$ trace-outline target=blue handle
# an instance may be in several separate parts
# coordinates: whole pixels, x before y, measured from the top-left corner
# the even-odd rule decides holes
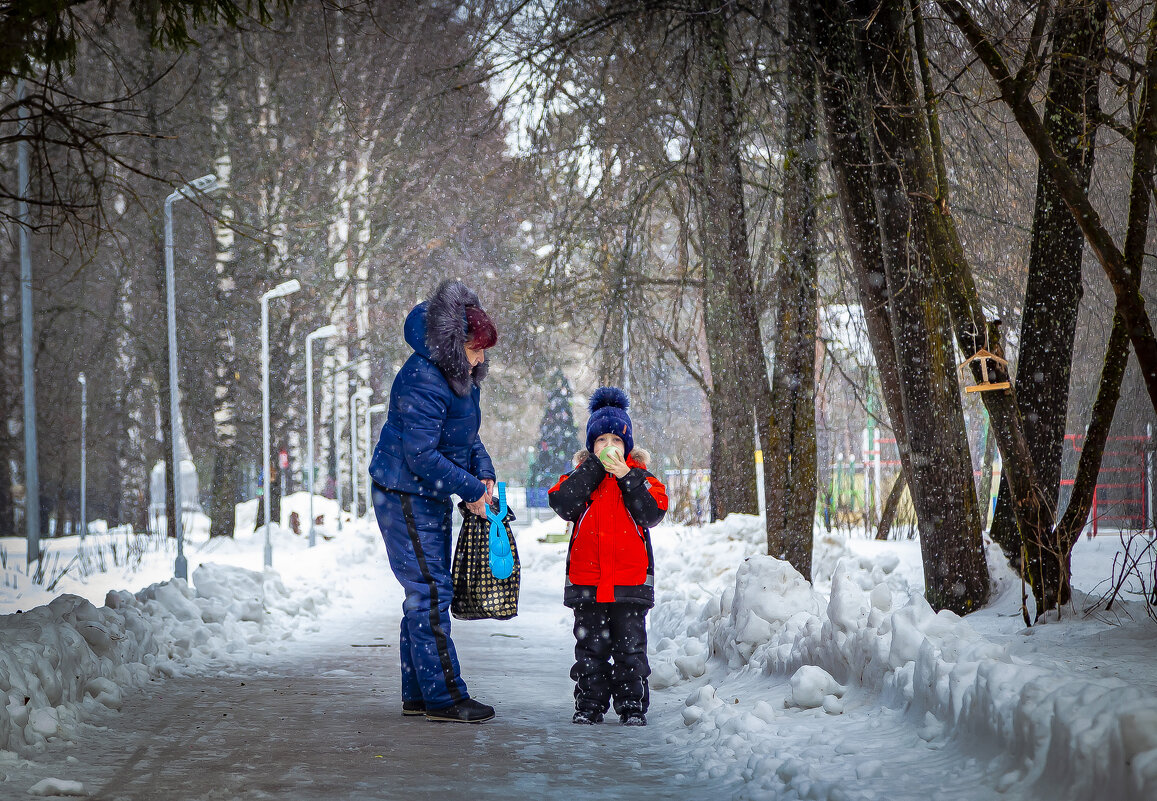
[[[489,536],[489,556],[491,571],[494,576],[499,579],[506,579],[512,575],[514,567],[514,561],[511,547],[504,520],[508,511],[505,482],[498,482],[496,486],[498,492],[499,508],[496,513],[488,504],[486,508],[486,515],[490,523]]]

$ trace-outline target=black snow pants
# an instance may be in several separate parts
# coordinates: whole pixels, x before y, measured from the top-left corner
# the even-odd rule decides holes
[[[649,705],[648,678],[650,671],[647,655],[646,618],[648,607],[630,603],[591,603],[578,604],[574,609],[575,659],[570,675],[576,683],[574,692],[576,710],[602,714],[606,712],[613,696],[615,713],[622,715],[631,712],[646,712]]]

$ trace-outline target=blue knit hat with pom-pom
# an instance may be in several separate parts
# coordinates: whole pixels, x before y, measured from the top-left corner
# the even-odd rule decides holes
[[[590,416],[587,423],[586,446],[588,451],[593,453],[595,440],[601,435],[609,433],[620,437],[623,441],[625,450],[624,457],[630,454],[634,446],[631,420],[627,412],[629,400],[625,392],[617,387],[600,387],[592,395],[589,402]]]

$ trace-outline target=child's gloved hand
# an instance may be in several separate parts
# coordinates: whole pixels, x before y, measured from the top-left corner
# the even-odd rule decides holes
[[[608,445],[599,452],[598,457],[606,470],[614,475],[618,478],[621,478],[627,474],[630,469],[625,462],[622,452],[616,447],[612,445]]]

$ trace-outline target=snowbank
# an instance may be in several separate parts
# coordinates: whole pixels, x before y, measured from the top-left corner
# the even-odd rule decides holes
[[[288,593],[276,571],[260,573],[233,566],[204,563],[193,572],[193,587],[180,578],[152,585],[138,592],[109,591],[102,609],[76,595],[66,594],[29,611],[0,617],[0,691],[7,695],[7,705],[0,707],[0,749],[26,754],[42,750],[49,738],[74,739],[77,725],[102,708],[119,709],[126,689],[138,687],[152,677],[195,670],[287,637],[303,618],[315,617],[326,595],[318,591]]]
[[[693,576],[698,587],[679,581],[680,589],[664,593],[652,616],[654,687],[661,688],[707,676],[745,688],[726,704],[716,686],[699,683],[686,700],[683,721],[706,732],[720,761],[707,760],[707,771],[723,773],[726,758],[737,760],[749,781],[763,777],[808,798],[828,798],[827,789],[813,779],[808,766],[770,757],[756,744],[786,707],[842,714],[849,689],[876,696],[882,704],[904,711],[922,740],[956,738],[962,748],[981,749],[999,772],[998,791],[1018,785],[1046,795],[1077,799],[1151,799],[1157,797],[1157,697],[1150,690],[1113,678],[1090,680],[1062,670],[1030,664],[950,612],[933,612],[919,591],[909,591],[893,609],[894,599],[903,582],[893,575],[898,559],[872,560],[855,555],[836,539],[817,537],[815,564],[821,580],[830,571],[831,592],[827,599],[785,562],[763,555],[749,555],[727,576],[708,577],[727,542],[755,544],[763,534],[758,519],[729,519],[693,532],[703,547],[691,546],[690,531],[676,531],[661,551],[678,577]],[[779,712],[757,688],[774,681],[787,683]],[[740,695],[756,701],[741,703]]]

